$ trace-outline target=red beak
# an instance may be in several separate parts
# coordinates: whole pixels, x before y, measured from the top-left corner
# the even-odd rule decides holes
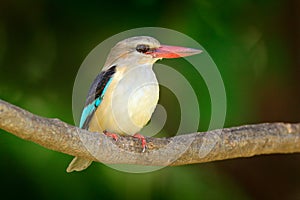
[[[160,47],[156,49],[152,52],[149,52],[153,57],[158,58],[176,58],[189,56],[201,53],[203,51],[201,50],[195,49],[183,47],[178,46],[174,46],[162,45]]]

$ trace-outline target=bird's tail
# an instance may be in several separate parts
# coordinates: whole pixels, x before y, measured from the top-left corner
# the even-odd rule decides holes
[[[66,171],[68,172],[77,171],[81,171],[85,169],[89,166],[91,165],[92,161],[84,158],[75,157],[71,162],[68,167]]]

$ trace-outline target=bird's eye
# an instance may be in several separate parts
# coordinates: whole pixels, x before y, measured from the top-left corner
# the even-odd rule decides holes
[[[149,51],[150,49],[149,45],[141,44],[139,45],[137,45],[136,50],[141,53],[145,53]]]

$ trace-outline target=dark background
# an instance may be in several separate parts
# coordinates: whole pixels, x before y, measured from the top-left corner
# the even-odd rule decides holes
[[[59,1],[55,0],[33,1],[1,0],[0,5],[0,98],[22,107],[36,114],[47,117],[55,117],[72,124],[72,89],[77,71],[86,55],[100,42],[117,33],[134,28],[151,26],[170,28],[188,35],[205,47],[217,64],[225,84],[228,104],[225,127],[253,123],[281,121],[286,122],[300,122],[300,76],[300,3],[296,0],[230,0],[190,0],[178,2],[172,1],[144,0],[118,1]],[[30,142],[24,141],[0,130],[0,175],[1,179],[0,192],[1,198],[62,199],[97,199],[234,199],[300,199],[300,155],[269,155],[177,167],[171,167],[147,174],[128,174],[114,170],[102,164],[94,164],[85,172],[68,174],[64,171],[72,156],[51,151]],[[200,103],[200,107],[211,106]]]

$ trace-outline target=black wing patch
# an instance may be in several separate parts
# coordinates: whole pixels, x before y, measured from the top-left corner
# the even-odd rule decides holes
[[[80,123],[80,128],[87,129],[89,128],[89,124],[95,112],[97,107],[99,106],[101,102],[105,92],[106,92],[107,86],[110,83],[111,79],[116,71],[116,66],[113,66],[108,69],[109,70],[103,71],[99,74],[97,76],[93,82],[89,90],[85,104],[85,106],[82,113]]]

